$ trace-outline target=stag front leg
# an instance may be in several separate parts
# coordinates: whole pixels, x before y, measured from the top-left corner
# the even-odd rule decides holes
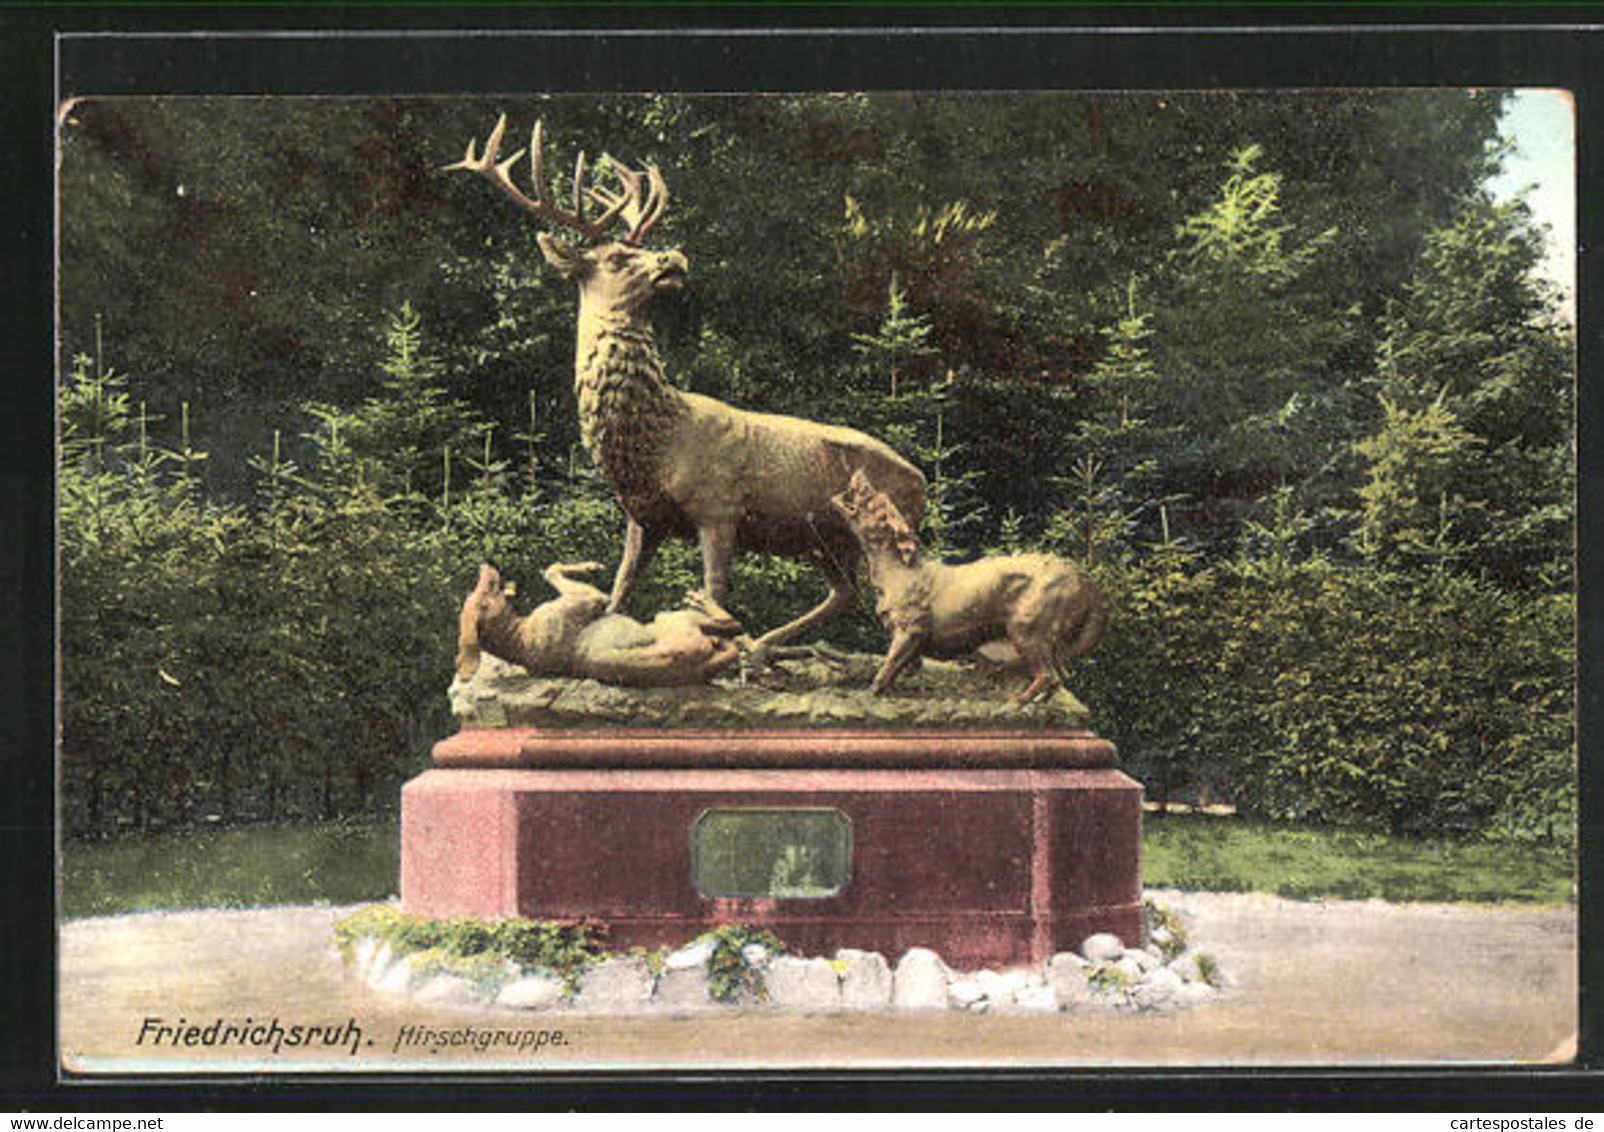
[[[714,604],[721,606],[727,596],[729,565],[734,553],[736,541],[736,525],[730,522],[704,524],[697,530],[704,575],[703,591]]]
[[[738,620],[703,591],[697,590],[686,594],[683,603],[686,611],[694,616],[697,627],[703,632],[711,635],[728,636],[741,632],[741,625]]]
[[[606,612],[615,613],[622,611],[627,602],[639,574],[649,563],[660,541],[660,536],[649,533],[632,517],[628,517],[623,552],[614,580]]]

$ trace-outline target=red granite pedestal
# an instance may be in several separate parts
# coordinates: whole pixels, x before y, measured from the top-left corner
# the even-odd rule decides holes
[[[401,898],[404,911],[431,916],[601,920],[612,948],[676,946],[721,922],[765,927],[801,954],[830,954],[842,946],[881,952],[893,959],[911,946],[931,947],[956,967],[1003,966],[1041,960],[1098,932],[1111,932],[1132,943],[1142,938],[1139,844],[1141,787],[1117,769],[1112,745],[1089,734],[978,733],[556,731],[501,728],[464,730],[435,747],[435,767],[405,785],[402,796]],[[736,814],[783,820],[798,813],[824,814],[848,845],[828,895],[709,893],[697,861],[699,824]]]

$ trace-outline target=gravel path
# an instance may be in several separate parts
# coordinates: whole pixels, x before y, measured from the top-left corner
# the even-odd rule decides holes
[[[754,1010],[683,1016],[659,1014],[614,1017],[433,1008],[382,996],[345,972],[330,943],[329,924],[350,908],[304,907],[139,914],[68,921],[61,930],[61,1044],[64,1066],[83,1072],[439,1068],[476,1069],[670,1066],[1228,1064],[1323,1065],[1442,1062],[1502,1063],[1553,1059],[1576,1029],[1576,916],[1572,908],[1291,901],[1267,896],[1159,891],[1148,895],[1183,914],[1198,948],[1214,954],[1236,983],[1220,1001],[1170,1015],[779,1014]],[[276,1018],[281,1028],[321,1026],[340,1043],[260,1048],[154,1043],[160,1025],[266,1027]],[[400,1039],[430,1029],[461,1034],[509,1033],[490,1048],[413,1046]],[[534,1049],[522,1033],[561,1030]]]

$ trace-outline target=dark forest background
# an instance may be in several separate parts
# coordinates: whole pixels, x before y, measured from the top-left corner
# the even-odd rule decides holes
[[[62,813],[69,836],[208,823],[333,819],[387,810],[445,731],[456,612],[481,560],[494,560],[536,600],[539,570],[557,558],[617,560],[623,519],[579,446],[571,388],[575,294],[541,260],[533,221],[476,178],[440,170],[506,111],[514,135],[545,119],[549,170],[568,170],[578,149],[661,165],[674,196],[653,242],[682,247],[692,263],[688,290],[657,310],[658,341],[673,382],[742,405],[853,425],[887,439],[924,468],[936,500],[925,537],[950,558],[1031,546],[1085,561],[1114,600],[1114,625],[1097,653],[1076,665],[1073,686],[1153,797],[1227,800],[1247,814],[1390,829],[1568,841],[1574,826],[1573,333],[1539,271],[1543,243],[1524,206],[1487,192],[1503,154],[1498,92],[459,99],[111,99],[74,103],[62,119],[60,169]],[[746,558],[738,564],[732,606],[751,628],[767,627],[817,601],[823,585],[792,563]],[[684,547],[661,556],[634,612],[671,604],[698,576]],[[831,633],[844,646],[883,648],[874,618],[861,612]]]

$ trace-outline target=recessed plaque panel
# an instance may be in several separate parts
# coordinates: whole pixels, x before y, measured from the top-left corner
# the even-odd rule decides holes
[[[846,887],[851,872],[851,824],[844,813],[830,808],[732,807],[704,810],[697,818],[692,829],[692,871],[695,888],[706,897],[817,899],[835,896]]]

